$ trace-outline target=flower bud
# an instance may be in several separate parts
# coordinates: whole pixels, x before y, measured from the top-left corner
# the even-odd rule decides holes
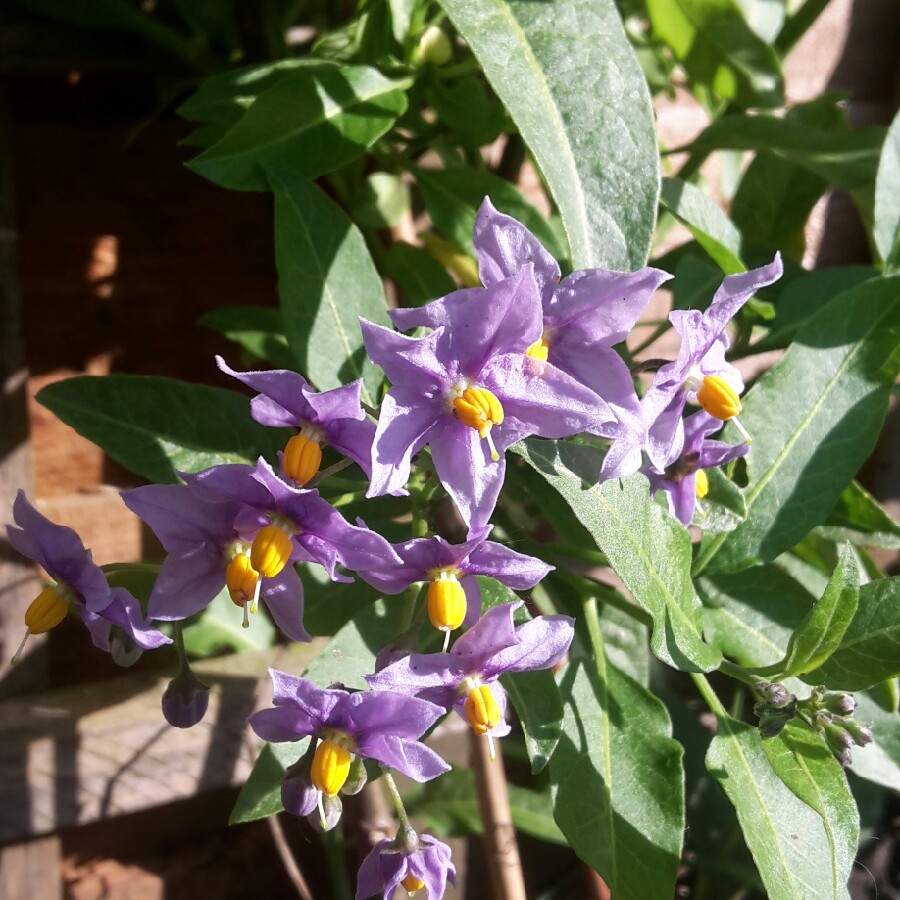
[[[407,825],[401,825],[393,842],[398,849],[407,856],[417,852],[420,848],[420,843],[418,834],[413,828]]]
[[[874,738],[871,728],[861,724],[852,719],[843,721],[843,727],[857,746],[863,747],[871,743]]]
[[[829,747],[842,766],[846,767],[850,765],[852,761],[851,750],[854,745],[854,742],[850,735],[842,728],[833,724],[826,727],[824,730],[826,741]]]
[[[776,737],[782,732],[789,720],[787,717],[776,715],[761,721],[759,725],[759,730],[760,734],[763,739],[768,739]]]
[[[162,697],[162,711],[167,723],[178,728],[190,728],[202,720],[207,710],[209,701],[209,688],[189,668],[178,673],[169,683]]]
[[[452,46],[448,37],[442,29],[435,25],[430,25],[422,34],[414,51],[412,60],[415,65],[420,66],[426,64],[431,64],[437,66],[443,66],[452,59]]]
[[[288,813],[300,817],[307,816],[316,811],[318,796],[318,792],[309,780],[309,761],[305,755],[301,760],[289,767],[286,772],[281,785],[281,799],[283,807]]]
[[[359,793],[367,783],[368,777],[363,758],[357,755],[352,758],[347,779],[340,790],[340,794],[351,796]]]
[[[755,688],[760,692],[767,703],[773,707],[778,708],[782,708],[786,706],[790,703],[792,696],[783,685],[779,684],[762,681],[755,684]]]
[[[837,715],[844,716],[852,715],[856,708],[856,703],[853,695],[841,692],[836,693],[829,693],[825,699],[824,706],[831,712]]]
[[[307,820],[315,830],[322,832],[329,831],[335,827],[341,818],[342,812],[342,802],[339,796],[322,795],[322,808],[324,815],[324,828],[322,817],[319,810],[315,809],[306,816]]]

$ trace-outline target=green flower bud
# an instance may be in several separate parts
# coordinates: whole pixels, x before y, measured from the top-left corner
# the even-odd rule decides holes
[[[429,64],[437,66],[442,66],[448,63],[452,57],[452,45],[446,33],[439,26],[431,25],[423,32],[413,53],[412,61],[414,65],[419,66]]]

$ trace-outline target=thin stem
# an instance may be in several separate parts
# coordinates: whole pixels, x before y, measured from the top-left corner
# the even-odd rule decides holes
[[[179,663],[179,668],[178,673],[181,674],[190,671],[190,667],[185,648],[183,633],[183,623],[177,620],[173,625],[175,649],[178,655]]]
[[[626,598],[613,588],[588,576],[579,575],[560,568],[553,573],[553,577],[566,581],[584,600],[593,597],[599,597],[600,601],[621,611],[648,627],[652,627],[653,620],[649,613]]]
[[[401,829],[412,829],[412,827],[401,796],[391,773],[389,769],[382,767],[384,779],[398,816],[400,823]]]
[[[704,546],[701,549],[693,564],[691,573],[693,577],[698,576],[718,551],[729,534],[727,531],[716,535]]]
[[[351,465],[353,462],[350,458],[345,458],[320,471],[303,487],[308,488],[313,488],[324,479],[331,475],[335,474]]]
[[[761,680],[759,677],[755,676],[742,667],[728,660],[723,659],[719,667],[720,671],[752,687]]]
[[[590,597],[585,600],[584,607],[585,617],[594,657],[598,665],[598,673],[605,682],[605,649],[599,617],[596,597]]]
[[[277,815],[272,815],[267,819],[272,838],[287,875],[301,900],[314,900],[312,893],[286,840],[281,824]]]
[[[698,689],[712,712],[718,717],[729,718],[728,713],[713,690],[706,677],[701,673],[690,673],[691,677],[694,681]]]
[[[648,337],[644,339],[641,343],[631,350],[632,356],[636,356],[645,350],[669,330],[671,326],[669,322],[665,321],[660,323]]]

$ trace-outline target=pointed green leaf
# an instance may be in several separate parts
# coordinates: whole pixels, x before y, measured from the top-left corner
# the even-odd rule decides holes
[[[876,176],[873,238],[879,254],[885,265],[885,273],[896,272],[900,266],[900,114],[898,114],[889,129],[882,152]]]
[[[595,541],[634,598],[654,618],[651,647],[660,659],[677,668],[692,671],[708,671],[718,666],[722,655],[702,640],[700,614],[689,572],[691,541],[688,531],[650,499],[647,481],[642,475],[596,484],[602,457],[594,448],[562,442],[528,440],[514,448],[564,499]]]
[[[375,406],[382,374],[366,357],[358,320],[360,316],[378,324],[390,327],[382,283],[372,261],[361,233],[345,214],[313,183],[297,175],[293,168],[285,166],[266,171],[275,196],[275,242],[282,315],[287,340],[300,365],[300,371],[320,390],[327,390],[363,377],[362,399],[365,403]]]
[[[783,677],[802,675],[824,664],[839,645],[857,609],[859,593],[859,575],[854,556],[846,545],[824,593],[791,636],[784,659],[765,669],[758,670],[762,675]]]
[[[643,265],[649,252],[659,188],[659,163],[650,94],[613,0],[557,0],[552,4],[513,0],[441,0],[444,9],[477,58],[487,78],[512,117],[544,177],[560,211],[576,269],[597,266],[630,271]]]
[[[279,368],[297,369],[297,362],[290,350],[285,337],[280,310],[266,307],[234,306],[215,309],[203,315],[199,320],[202,325],[220,333],[240,346],[255,357],[268,362]]]
[[[549,761],[559,741],[563,711],[558,687],[550,669],[502,675],[501,681],[515,709],[524,732],[526,746],[533,774],[540,772]]]
[[[822,523],[872,449],[885,416],[891,387],[900,367],[900,278],[874,278],[838,296],[798,331],[796,339],[779,364],[762,376],[746,397],[741,420],[755,440],[746,461],[750,479],[746,495],[748,519],[731,533],[717,536],[704,547],[701,559],[713,558],[716,569],[736,570],[759,560],[770,560],[800,540],[813,526]]]
[[[239,794],[229,818],[229,824],[233,825],[254,821],[276,815],[284,809],[281,800],[281,784],[286,770],[306,752],[310,738],[305,738],[300,741],[266,744],[262,748],[248,779]]]
[[[681,746],[671,738],[671,722],[663,704],[652,694],[601,658],[595,664],[576,661],[564,672],[560,685],[565,711],[562,737],[550,764],[556,820],[575,852],[604,878],[613,896],[622,900],[673,897],[680,859],[684,824],[684,778]]]
[[[831,840],[822,817],[785,784],[770,762],[757,728],[719,713],[717,734],[712,740],[706,759],[707,769],[723,789],[736,810],[743,834],[771,900],[808,900],[812,898],[837,898],[845,896],[844,883],[836,880]]]
[[[224,137],[187,164],[193,171],[225,187],[238,190],[266,190],[268,185],[262,168],[286,163],[294,175],[312,178],[341,167],[361,154],[394,124],[407,106],[405,90],[410,82],[385,78],[378,71],[362,66],[305,67],[287,78],[279,80],[260,94]]]
[[[900,577],[875,580],[863,585],[859,594],[859,603],[854,617],[847,629],[840,644],[824,665],[804,675],[803,680],[811,684],[824,683],[828,688],[852,691],[863,690],[894,676],[900,675]]]
[[[830,849],[829,859],[834,898],[849,898],[847,887],[859,841],[859,814],[844,771],[821,737],[798,723],[792,721],[778,737],[763,742],[764,749],[775,771],[788,788],[800,799],[819,814],[827,836]]]
[[[900,524],[896,523],[882,506],[858,483],[854,481],[842,492],[837,504],[823,525],[816,529],[815,533],[836,541],[848,541],[856,545],[880,547],[890,549],[900,549]]]
[[[39,392],[37,399],[64,422],[95,443],[130,471],[156,482],[177,482],[177,471],[194,472],[225,463],[254,463],[261,454],[271,460],[287,440],[285,430],[264,428],[251,420],[248,399],[239,393],[165,378],[116,374],[107,376],[79,376],[49,385]]]
[[[704,536],[733,530],[747,518],[747,507],[743,492],[719,467],[706,469],[709,487],[708,492],[698,504],[701,508],[695,512],[694,522],[701,527]]]

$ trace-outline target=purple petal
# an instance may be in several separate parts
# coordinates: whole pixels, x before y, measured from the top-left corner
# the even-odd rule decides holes
[[[422,392],[429,391],[442,395],[453,377],[438,359],[436,349],[444,331],[439,328],[423,338],[412,338],[360,318],[360,324],[366,349],[370,359],[383,370],[392,384],[397,385],[418,386]]]
[[[418,782],[428,781],[450,770],[450,766],[436,753],[424,744],[418,741],[404,739],[391,735],[373,734],[365,736],[358,741],[358,751],[363,757],[372,759],[401,773]]]
[[[466,613],[462,624],[464,628],[468,629],[474,626],[480,617],[482,609],[482,595],[479,583],[476,576],[464,576],[459,580],[466,597]]]
[[[178,555],[169,555],[164,562],[154,585],[148,605],[148,614],[154,619],[169,621],[183,620],[195,614],[207,606],[224,587],[226,567],[221,549],[204,544],[189,552]]]
[[[99,614],[113,624],[118,626],[131,637],[135,644],[145,650],[154,649],[172,642],[169,638],[148,624],[142,614],[140,603],[126,590],[122,588],[117,588],[112,591],[113,599]]]
[[[273,702],[276,707],[293,707],[300,710],[312,721],[318,722],[323,728],[341,717],[341,709],[349,694],[344,690],[319,688],[307,679],[285,673],[270,667],[269,674],[273,683]]]
[[[487,661],[482,670],[482,677],[486,679],[497,678],[501,673],[529,671],[552,667],[560,661],[568,649],[574,636],[574,620],[566,616],[540,616],[515,629],[516,643],[497,652]]]
[[[388,691],[369,691],[351,694],[348,701],[348,714],[351,725],[351,733],[359,740],[368,736],[389,735],[413,739],[418,738],[446,713],[445,709],[435,704],[400,693]]]
[[[263,580],[261,595],[277,627],[290,639],[301,642],[310,642],[311,638],[303,626],[304,596],[302,581],[293,565],[287,565],[277,577]]]
[[[272,401],[290,414],[290,421],[278,414],[276,410],[258,406],[252,408],[254,419],[261,424],[276,427],[288,424],[298,426],[313,421],[315,412],[304,395],[309,386],[305,379],[296,372],[285,369],[242,372],[235,371],[226,364],[221,356],[215,356],[216,362],[220,370],[243,383]],[[267,415],[268,412],[276,412],[274,416]]]
[[[385,880],[382,874],[381,856],[386,847],[391,845],[392,841],[385,839],[378,842],[363,861],[358,871],[357,879],[356,900],[366,900],[376,894],[381,893],[385,885]],[[392,861],[397,864],[398,871],[403,865],[402,859],[397,859]],[[398,885],[403,876],[401,875],[394,887]],[[401,854],[393,854],[398,858]],[[386,891],[384,897],[388,897]]]
[[[640,404],[629,368],[615,351],[592,344],[574,344],[567,341],[560,341],[549,348],[548,362],[594,392],[611,408],[617,419],[621,422],[624,412],[636,416],[640,414]],[[605,429],[591,428],[592,433],[599,433],[603,436],[610,436],[602,433],[609,430]]]
[[[689,473],[678,481],[663,481],[663,488],[666,492],[670,510],[673,516],[685,525],[690,525],[694,515],[696,500],[696,473]]]
[[[105,652],[110,652],[110,634],[112,626],[112,622],[97,613],[90,612],[80,604],[75,604],[76,611],[87,628],[94,646]]]
[[[555,568],[538,559],[517,552],[501,544],[489,541],[485,541],[471,552],[465,566],[467,573],[490,576],[514,590],[524,590],[532,588]]]
[[[464,676],[455,665],[454,658],[448,653],[436,653],[432,654],[413,654],[399,659],[372,675],[365,676],[366,681],[374,691],[394,691],[412,696],[427,690],[429,699],[449,710],[456,698],[456,686]]]
[[[319,727],[319,723],[308,715],[305,711],[295,707],[282,706],[273,708],[267,708],[251,715],[247,720],[251,727],[259,737],[268,742],[282,742],[295,741],[315,733]]]
[[[477,624],[458,639],[453,646],[450,655],[454,663],[460,670],[469,674],[479,674],[487,660],[507,648],[516,645],[518,641],[513,619],[515,611],[523,605],[521,600],[497,606],[486,611]]]

